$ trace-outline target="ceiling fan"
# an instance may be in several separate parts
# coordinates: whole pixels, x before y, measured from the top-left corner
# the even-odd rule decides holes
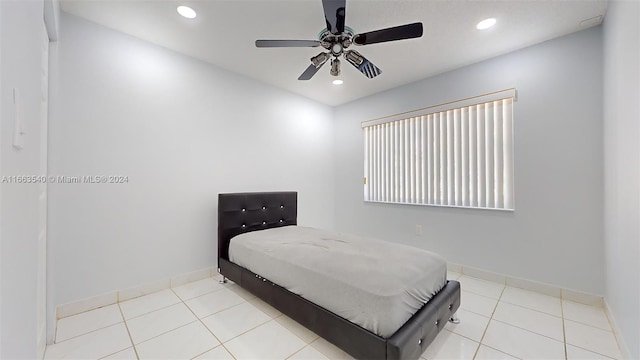
[[[354,50],[346,50],[352,45],[364,45],[422,37],[423,27],[420,22],[363,33],[355,34],[353,30],[345,25],[346,7],[346,0],[322,0],[325,18],[327,27],[320,32],[317,40],[256,40],[255,45],[259,48],[282,47],[316,47],[321,46],[327,50],[311,58],[311,64],[300,76],[297,80],[309,80],[331,58],[331,67],[330,74],[337,77],[340,73],[340,62],[339,57],[341,56],[369,78],[373,78],[381,74],[381,70],[358,52]]]

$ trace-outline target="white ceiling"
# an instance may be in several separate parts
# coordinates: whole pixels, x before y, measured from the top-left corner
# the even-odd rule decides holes
[[[115,0],[61,0],[63,10],[103,25],[208,62],[223,68],[305,96],[330,105],[337,105],[541,42],[599,24],[602,18],[582,21],[606,14],[606,0],[530,0],[526,1],[514,0],[347,0],[346,24],[358,33],[420,21],[424,26],[423,38],[357,47],[358,51],[379,67],[383,74],[373,79],[367,78],[345,61],[342,61],[341,86],[333,85],[328,63],[310,81],[298,81],[298,77],[310,63],[309,58],[319,53],[322,48],[279,48],[259,49],[254,46],[255,39],[317,39],[317,35],[325,26],[321,0]],[[189,20],[177,14],[176,7],[181,4],[189,5],[197,11],[197,19]],[[477,22],[488,17],[497,17],[497,26],[481,32],[475,28]]]

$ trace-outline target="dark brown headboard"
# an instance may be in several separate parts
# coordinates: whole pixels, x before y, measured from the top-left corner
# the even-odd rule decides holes
[[[219,194],[218,199],[218,257],[228,260],[228,252],[230,239],[241,233],[289,225],[297,225],[297,192],[257,192],[253,193],[233,193]]]

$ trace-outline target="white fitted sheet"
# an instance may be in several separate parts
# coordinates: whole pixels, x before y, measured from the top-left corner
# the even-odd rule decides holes
[[[344,318],[384,338],[388,338],[444,286],[446,282],[446,262],[437,254],[417,248],[384,241],[300,226],[287,226],[242,234],[230,239],[229,256],[231,261]]]

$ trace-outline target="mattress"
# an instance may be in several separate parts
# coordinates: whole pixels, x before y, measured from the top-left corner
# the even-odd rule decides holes
[[[231,261],[344,318],[384,338],[389,338],[415,313],[446,284],[446,262],[437,254],[420,249],[384,241],[300,226],[286,226],[241,234],[231,239],[229,250],[229,257]]]

